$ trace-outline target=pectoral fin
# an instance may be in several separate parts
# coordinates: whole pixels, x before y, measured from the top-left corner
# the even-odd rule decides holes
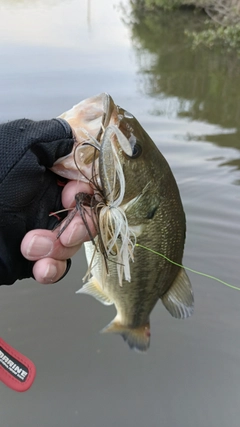
[[[194,298],[191,284],[189,279],[184,269],[181,268],[170,289],[161,298],[164,305],[171,314],[174,317],[183,319],[191,316],[193,312],[194,304]]]
[[[90,295],[92,296],[103,304],[106,305],[111,305],[114,303],[110,299],[104,292],[101,286],[94,276],[82,287],[75,293],[80,293]]]

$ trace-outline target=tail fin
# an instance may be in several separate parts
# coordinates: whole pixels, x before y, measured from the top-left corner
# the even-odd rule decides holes
[[[120,324],[115,319],[100,332],[102,333],[113,333],[120,334],[123,338],[128,344],[130,348],[140,352],[145,352],[148,350],[150,343],[150,327],[149,322],[145,325],[138,328],[131,328]]]
[[[194,304],[194,298],[191,284],[189,279],[184,269],[181,268],[170,289],[166,292],[162,298],[162,302],[167,309],[173,317],[180,318],[186,318],[191,316],[193,312]]]

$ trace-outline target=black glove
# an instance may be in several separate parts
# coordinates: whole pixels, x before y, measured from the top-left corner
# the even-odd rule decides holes
[[[61,119],[54,119],[46,121],[35,122],[30,120],[23,119],[0,125],[0,284],[13,284],[16,280],[32,276],[33,262],[26,260],[20,252],[21,241],[27,232],[33,229],[51,229],[55,226],[57,221],[55,217],[49,217],[49,213],[62,209],[61,198],[62,189],[65,182],[48,169],[57,159],[70,153],[74,142],[71,129],[67,122]]]

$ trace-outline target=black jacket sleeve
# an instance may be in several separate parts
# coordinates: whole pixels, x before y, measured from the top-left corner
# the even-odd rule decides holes
[[[49,217],[49,213],[61,209],[61,194],[64,181],[48,169],[57,159],[70,153],[74,142],[70,126],[64,120],[58,119],[36,122],[29,120],[23,119],[0,125],[0,284],[11,284],[20,279],[32,276],[32,269],[33,263],[25,259],[20,252],[21,241],[28,231],[39,228],[46,229],[52,229],[56,223],[56,217]]]

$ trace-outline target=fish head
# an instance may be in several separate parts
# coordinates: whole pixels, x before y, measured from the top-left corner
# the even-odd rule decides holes
[[[117,105],[114,120],[112,120],[113,125],[109,125],[104,134],[101,144],[99,159],[99,174],[105,200],[113,204],[117,201],[118,206],[120,205],[126,211],[128,218],[137,224],[144,223],[153,217],[161,201],[159,189],[159,184],[161,180],[161,176],[164,172],[166,162],[162,155],[150,137],[137,120],[132,114]]]
[[[125,179],[127,183],[125,193],[125,200],[142,192],[148,183],[153,180],[153,178],[156,174],[156,170],[159,170],[159,158],[160,152],[150,137],[133,115],[122,108],[118,107],[119,129],[125,136],[128,140],[131,148],[131,155],[128,154],[123,151],[123,167]]]
[[[150,137],[132,114],[115,104],[110,95],[105,92],[96,96],[84,100],[59,116],[59,118],[65,120],[70,124],[76,141],[70,154],[57,160],[51,169],[59,175],[72,179],[92,182],[92,176],[96,177],[95,182],[102,191],[105,201],[109,203],[121,204],[133,221],[147,220],[152,217],[159,203],[159,183],[167,163]],[[135,213],[138,207],[140,213]]]

